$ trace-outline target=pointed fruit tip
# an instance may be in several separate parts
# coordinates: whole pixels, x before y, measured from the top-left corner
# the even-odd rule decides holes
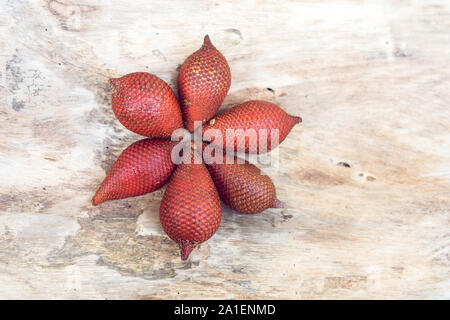
[[[299,116],[293,116],[294,122],[295,124],[300,123],[302,122],[302,118]]]
[[[184,242],[184,241],[179,244],[181,253],[181,258],[183,261],[187,260],[190,254],[195,247],[196,245],[190,242]]]
[[[96,206],[100,204],[106,200],[104,199],[103,199],[101,195],[97,192],[93,198],[92,199],[92,203],[95,207]]]
[[[273,203],[272,208],[284,208],[286,207],[285,203],[275,198],[275,199]]]
[[[119,83],[120,79],[118,78],[110,78],[109,81],[109,83],[112,89],[112,92],[113,94],[117,92],[118,91]]]
[[[109,82],[112,87],[115,87],[117,84],[119,80],[119,78],[111,78],[110,77]]]
[[[212,45],[211,41],[209,37],[209,35],[205,35],[204,39],[203,46],[210,46]]]

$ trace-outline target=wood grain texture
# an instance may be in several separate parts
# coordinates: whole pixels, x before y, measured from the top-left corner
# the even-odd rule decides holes
[[[450,5],[448,1],[358,1],[354,0],[314,1],[164,1],[160,0],[112,1],[10,1],[0,3],[0,298],[96,298],[100,299],[223,298],[328,299],[338,298],[450,298],[450,70],[448,66],[450,50]],[[187,56],[199,48],[206,33],[229,61],[233,81],[223,109],[250,99],[266,99],[303,118],[279,148],[279,169],[271,173],[279,199],[287,203],[285,209],[271,209],[258,216],[239,215],[224,207],[223,223],[214,237],[193,252],[189,261],[181,262],[177,245],[164,234],[159,223],[158,210],[163,191],[93,207],[89,201],[108,170],[121,151],[140,137],[125,129],[112,114],[108,78],[136,71],[150,71],[176,87],[177,69]]]

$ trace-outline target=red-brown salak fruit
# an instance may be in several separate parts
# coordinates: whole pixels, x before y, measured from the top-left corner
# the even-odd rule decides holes
[[[224,159],[217,159],[214,155],[215,152],[222,152],[218,149],[210,148],[204,146],[204,150],[203,157],[207,168],[211,176],[223,202],[235,211],[246,214],[257,214],[269,208],[283,208],[285,204],[276,198],[276,189],[270,177],[262,173],[260,169],[248,162],[226,154],[220,156]],[[217,160],[221,160],[220,164]]]
[[[284,140],[295,124],[301,122],[303,118],[296,116],[292,116],[288,114],[278,106],[270,102],[258,100],[245,102],[225,111],[209,121],[203,128],[203,133],[206,141],[210,140],[218,147],[241,152],[252,153],[262,153],[267,152],[276,147]],[[207,132],[211,129],[217,129],[221,135],[222,139],[217,140],[213,131]],[[227,143],[227,130],[233,134],[228,138],[231,143]],[[276,135],[278,129],[278,141],[272,139],[272,135]],[[265,148],[260,146],[265,145]]]
[[[206,35],[202,47],[187,58],[181,67],[178,78],[178,89],[181,108],[186,128],[192,133],[194,129],[194,121],[200,121],[204,123],[213,117],[221,105],[226,96],[231,84],[231,74],[229,66],[225,58],[213,45],[210,40],[208,35]]]
[[[161,202],[160,209],[160,220],[163,228],[167,235],[179,245],[181,252],[181,256],[182,260],[186,260],[193,249],[199,244],[209,239],[217,230],[221,221],[222,213],[220,199],[217,191],[207,169],[203,163],[196,164],[192,160],[178,165],[170,180]]]
[[[152,74],[144,72],[138,72],[126,75],[120,78],[116,78],[110,79],[110,83],[113,89],[112,98],[112,107],[115,114],[119,121],[128,129],[138,134],[149,137],[170,137],[173,131],[183,127],[181,112],[177,99],[172,89],[162,80],[158,77]]]
[[[163,186],[169,179],[175,167],[171,157],[171,151],[177,142],[164,139],[151,139],[147,138],[136,142],[132,144],[123,151],[110,170],[92,200],[93,205],[97,205],[105,201],[137,196],[152,192]]]

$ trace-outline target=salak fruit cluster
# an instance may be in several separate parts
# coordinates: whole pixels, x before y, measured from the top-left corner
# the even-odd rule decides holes
[[[302,121],[300,117],[290,116],[275,104],[259,100],[244,102],[214,117],[226,96],[231,84],[231,72],[226,60],[206,35],[202,47],[187,58],[181,67],[178,78],[178,101],[173,91],[165,82],[153,74],[142,72],[133,73],[109,80],[112,87],[112,108],[119,121],[128,129],[147,138],[134,143],[123,151],[110,170],[92,200],[94,206],[106,201],[142,195],[159,189],[169,181],[160,206],[160,221],[166,234],[180,246],[181,258],[185,261],[196,246],[210,238],[218,229],[222,214],[220,199],[233,210],[246,214],[257,214],[269,208],[283,207],[283,203],[277,199],[273,182],[254,165],[246,161],[237,162],[237,157],[221,150],[261,153],[277,147],[277,143],[270,134],[276,131],[279,144],[284,140],[294,125]],[[229,143],[224,139],[220,142],[210,138],[192,153],[188,160],[176,165],[171,157],[173,148],[180,142],[170,140],[174,131],[184,127],[190,132],[197,130],[197,123],[202,124],[202,137],[206,137],[209,129],[214,129],[225,136],[228,129],[236,132],[234,143]],[[248,137],[238,137],[248,129],[265,130],[265,136],[257,136],[258,142],[267,142],[266,151],[251,147]],[[208,161],[220,151],[224,161]],[[200,163],[193,160],[196,152],[203,154]],[[212,153],[201,152],[208,147],[208,141],[214,148]]]

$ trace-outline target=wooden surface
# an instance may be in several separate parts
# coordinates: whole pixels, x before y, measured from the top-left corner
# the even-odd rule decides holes
[[[0,3],[0,298],[96,298],[100,299],[223,298],[325,299],[330,298],[450,298],[450,22],[449,1],[186,1],[99,1],[10,1]],[[111,111],[108,78],[136,71],[152,71],[175,88],[178,67],[190,53],[198,49],[206,33],[229,61],[232,72],[232,86],[223,108],[251,99],[265,99],[304,119],[279,148],[279,169],[271,173],[280,199],[287,203],[287,208],[269,210],[258,216],[239,215],[224,207],[222,225],[214,237],[194,251],[188,262],[181,262],[176,244],[166,237],[159,224],[158,210],[163,191],[93,207],[90,198],[121,150],[140,138],[118,123]]]

